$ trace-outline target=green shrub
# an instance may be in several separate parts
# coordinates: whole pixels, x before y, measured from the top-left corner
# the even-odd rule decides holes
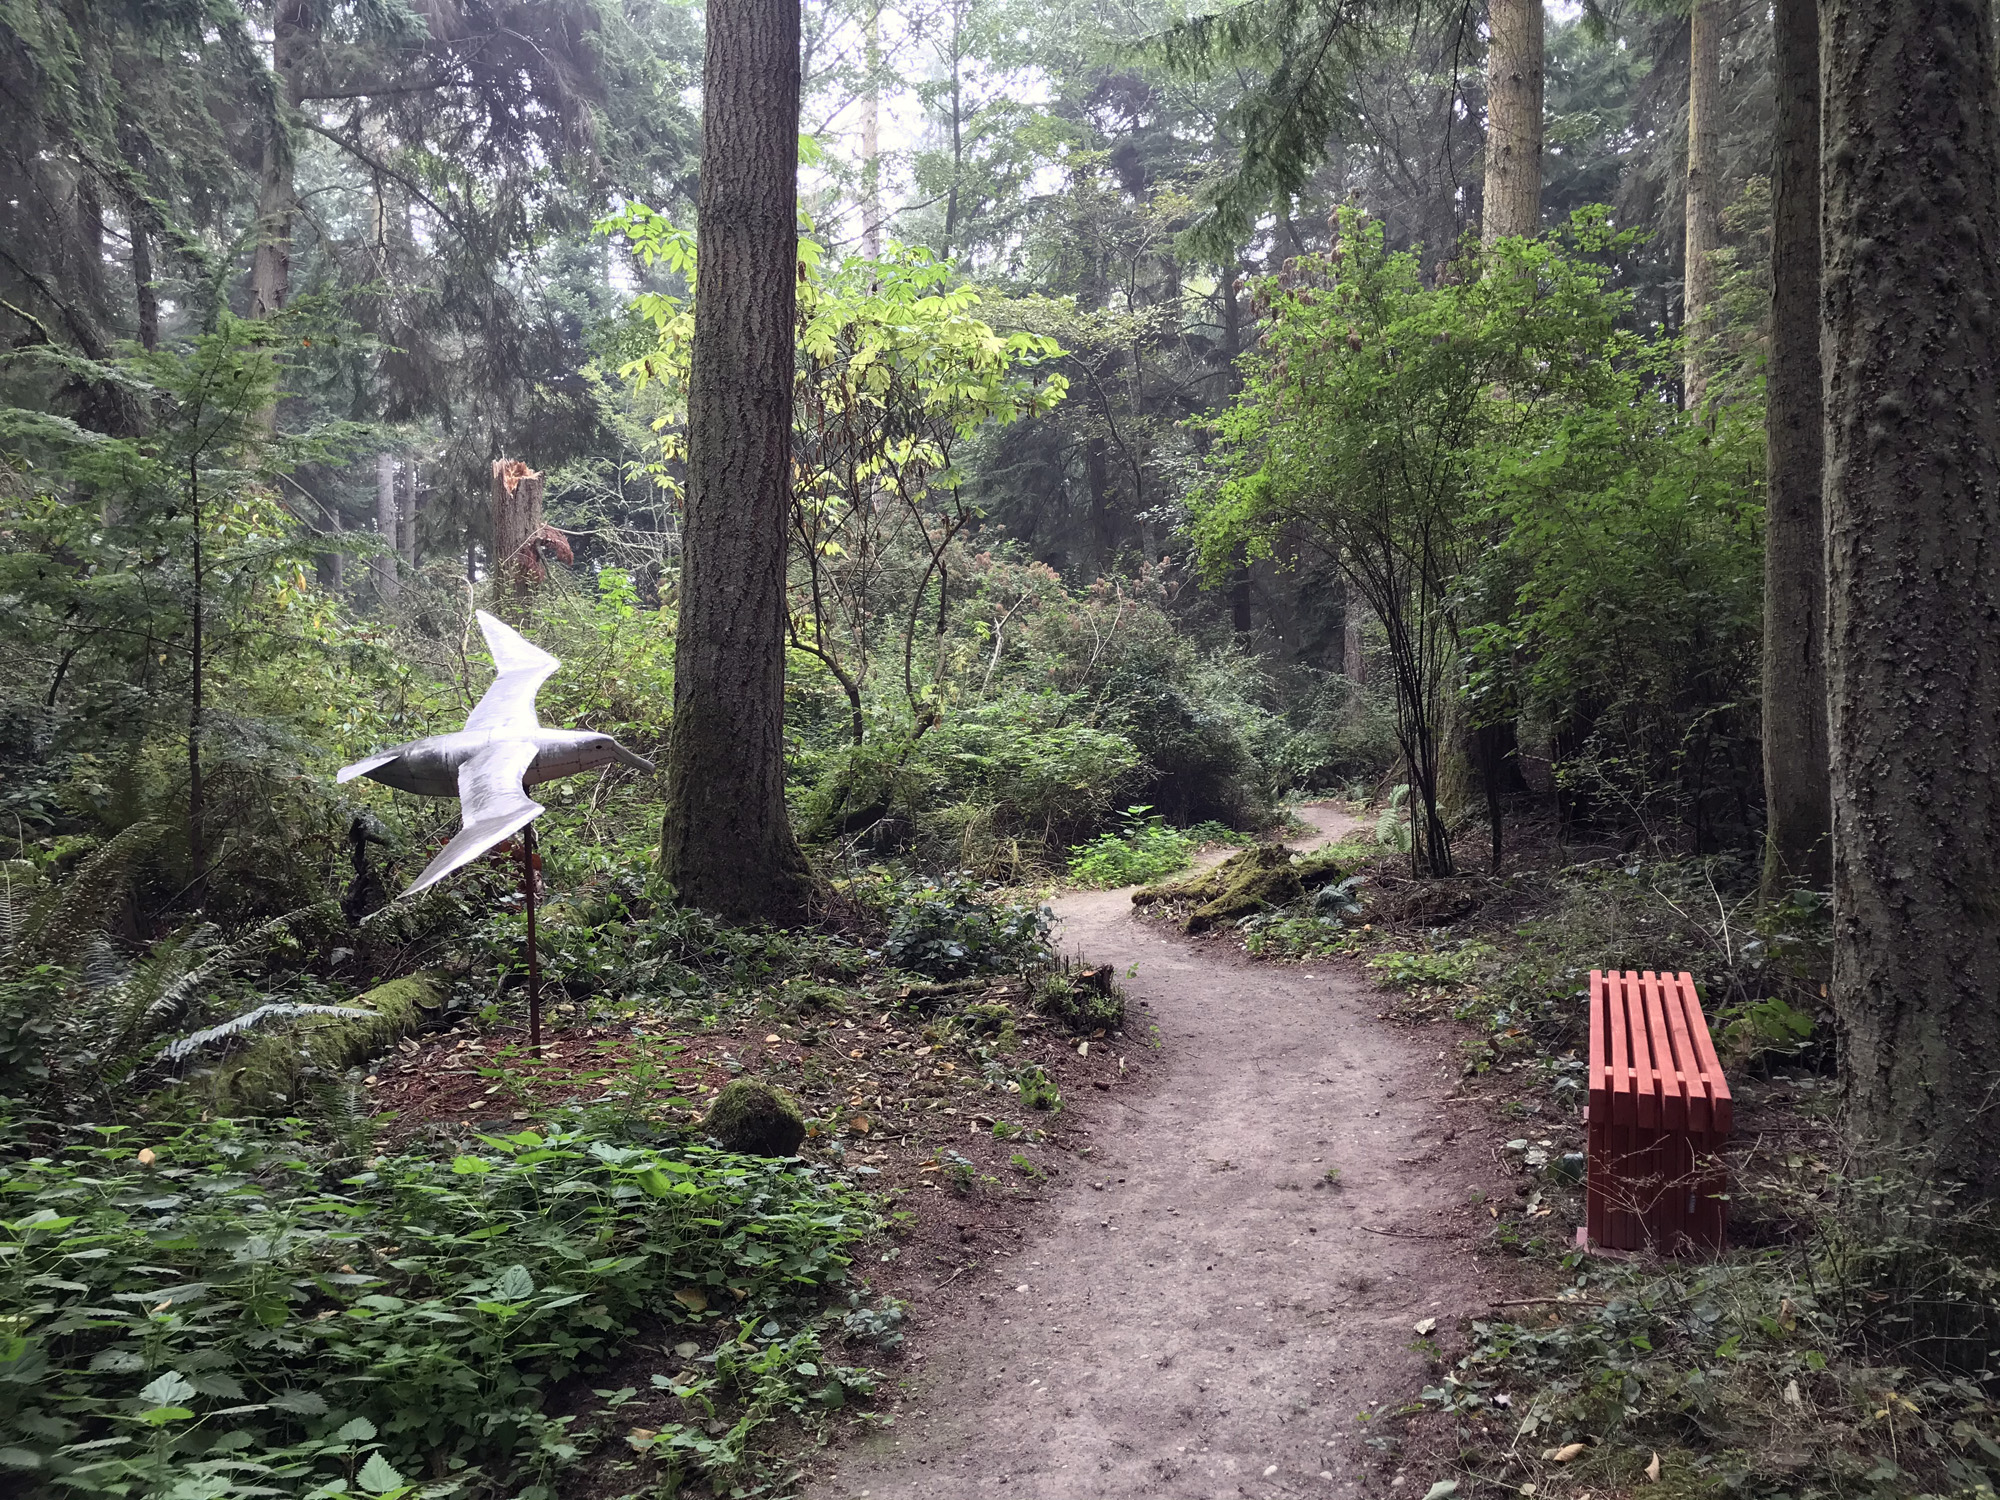
[[[1046,907],[993,901],[978,883],[955,873],[935,882],[926,880],[903,887],[895,899],[883,954],[895,967],[943,979],[981,972],[1023,971],[1051,957],[1046,942],[1052,918]]]
[[[690,1147],[675,1151],[619,1143],[611,1130],[578,1117],[542,1133],[482,1137],[456,1157],[408,1153],[344,1162],[311,1145],[291,1124],[259,1128],[227,1122],[165,1130],[93,1128],[0,1164],[0,1456],[16,1495],[307,1495],[356,1474],[448,1476],[479,1490],[549,1495],[526,1480],[565,1450],[567,1420],[543,1412],[545,1394],[572,1373],[599,1368],[643,1322],[743,1335],[733,1360],[770,1359],[847,1279],[848,1248],[877,1222],[864,1199],[810,1169]],[[692,1465],[740,1460],[736,1450],[689,1454]]]
[[[1019,1070],[1015,1077],[1021,1103],[1028,1108],[1053,1111],[1061,1108],[1062,1102],[1059,1090],[1055,1082],[1041,1066],[1030,1064]]]
[[[1201,844],[1196,832],[1170,828],[1144,804],[1127,808],[1125,829],[1104,835],[1072,849],[1069,862],[1069,883],[1089,888],[1109,888],[1150,882],[1185,868]]]
[[[1037,1012],[1059,1022],[1073,1033],[1081,1035],[1115,1031],[1122,1027],[1125,1016],[1124,998],[1107,979],[1098,984],[1091,976],[1055,971],[1045,976],[1036,986],[1033,1004]]]

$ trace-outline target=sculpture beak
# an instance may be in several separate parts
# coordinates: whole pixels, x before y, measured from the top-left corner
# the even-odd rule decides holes
[[[627,749],[615,740],[610,740],[610,746],[615,757],[620,762],[644,773],[653,773],[656,769],[655,763]]]

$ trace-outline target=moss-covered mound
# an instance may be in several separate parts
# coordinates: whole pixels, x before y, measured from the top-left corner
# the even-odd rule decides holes
[[[768,1157],[788,1157],[795,1155],[807,1132],[803,1114],[788,1093],[759,1079],[736,1079],[725,1085],[715,1099],[704,1122],[704,1129],[730,1151]]]
[[[336,1078],[355,1066],[387,1050],[421,1023],[421,1012],[443,1004],[442,984],[433,974],[421,973],[381,984],[359,996],[352,1005],[363,1013],[352,1018],[312,1014],[252,1036],[212,1069],[193,1077],[174,1091],[179,1102],[196,1104],[218,1118],[271,1113],[294,1103],[307,1083],[316,1078]]]
[[[1343,841],[1298,857],[1294,867],[1303,889],[1308,892],[1344,879],[1356,873],[1372,858],[1381,852],[1377,847]]]
[[[1188,902],[1194,904],[1182,927],[1194,934],[1226,921],[1262,910],[1288,905],[1310,891],[1347,877],[1364,864],[1371,852],[1361,845],[1338,844],[1302,857],[1280,844],[1263,844],[1244,850],[1212,868],[1134,891],[1132,899],[1138,906],[1162,902]]]
[[[1162,901],[1189,901],[1196,904],[1183,923],[1183,930],[1196,934],[1225,920],[1296,901],[1303,893],[1290,850],[1280,844],[1264,844],[1242,851],[1209,870],[1174,881],[1139,889],[1132,897],[1136,905]]]

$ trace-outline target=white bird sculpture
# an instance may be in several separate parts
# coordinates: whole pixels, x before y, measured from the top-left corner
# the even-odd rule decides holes
[[[534,705],[539,686],[561,666],[558,658],[538,648],[488,612],[475,612],[498,674],[459,732],[434,736],[398,745],[340,769],[336,780],[342,784],[363,775],[397,789],[424,796],[458,796],[462,807],[462,828],[403,893],[407,896],[429,887],[527,826],[546,809],[525,795],[527,786],[619,762],[652,773],[654,764],[628,750],[607,734],[540,727]]]

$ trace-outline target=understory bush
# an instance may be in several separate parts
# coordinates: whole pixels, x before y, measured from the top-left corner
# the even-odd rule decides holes
[[[1109,888],[1150,882],[1183,869],[1203,843],[1211,839],[1236,841],[1230,829],[1213,823],[1186,830],[1170,827],[1144,804],[1126,808],[1124,828],[1078,846],[1070,851],[1068,874],[1071,884],[1091,888]]]
[[[76,1130],[49,1141],[10,1121],[12,1151],[0,1168],[0,1459],[16,1495],[318,1496],[442,1481],[449,1492],[552,1495],[549,1475],[593,1440],[574,1416],[550,1412],[549,1397],[567,1377],[599,1368],[642,1323],[677,1325],[710,1351],[715,1377],[689,1376],[690,1423],[653,1436],[655,1454],[691,1472],[728,1472],[783,1403],[709,1402],[733,1429],[718,1441],[693,1400],[717,1385],[809,1376],[797,1406],[832,1403],[867,1380],[812,1364],[819,1315],[847,1280],[849,1247],[879,1222],[866,1200],[818,1169],[698,1148],[633,1144],[606,1121],[574,1116],[542,1133],[477,1137],[452,1156],[410,1151],[357,1160],[315,1143],[297,1122]]]
[[[962,874],[950,874],[937,881],[920,880],[893,891],[888,931],[882,954],[895,967],[937,978],[951,978],[982,972],[1022,972],[1048,961],[1051,956],[1047,941],[1051,920],[1047,907],[994,900],[981,884]]]

